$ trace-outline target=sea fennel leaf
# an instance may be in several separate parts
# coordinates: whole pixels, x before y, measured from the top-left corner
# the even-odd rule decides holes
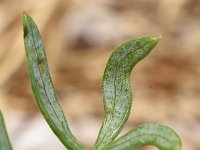
[[[3,117],[1,110],[0,113],[0,150],[12,150],[12,147],[7,133]]]
[[[81,150],[85,149],[85,146],[84,146],[74,137],[69,128],[66,120],[62,110],[57,100],[57,98],[53,85],[49,72],[47,60],[45,52],[45,49],[38,29],[32,18],[25,13],[24,13],[23,17],[24,39],[24,43],[26,51],[26,55],[28,67],[29,77],[31,81],[32,89],[35,96],[35,98],[40,110],[50,127],[60,140],[65,146],[67,148],[70,150]]]
[[[104,72],[103,83],[103,91],[104,113],[104,120],[97,139],[96,142],[95,149],[99,150],[104,148],[103,147],[114,140],[122,129],[127,121],[130,113],[132,102],[132,97],[130,81],[130,75],[132,68],[150,52],[155,46],[159,42],[160,37],[147,37],[138,39],[135,40],[131,40],[122,44],[119,48],[114,51],[109,59]]]
[[[132,150],[143,147],[143,146],[152,145],[157,147],[158,149],[163,150],[181,150],[181,141],[179,136],[171,129],[169,127],[158,124],[152,124],[148,123],[148,124],[139,125],[139,126],[133,129],[126,134],[115,141],[109,144],[104,150]]]

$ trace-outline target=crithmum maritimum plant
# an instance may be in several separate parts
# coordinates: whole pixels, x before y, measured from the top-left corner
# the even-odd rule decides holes
[[[104,119],[95,144],[92,150],[133,150],[148,145],[152,145],[161,150],[181,150],[181,141],[178,135],[173,130],[166,126],[158,124],[149,123],[140,125],[127,133],[123,136],[118,138],[117,137],[125,125],[130,114],[132,101],[132,97],[130,81],[130,74],[134,66],[147,55],[149,54],[159,41],[160,37],[145,37],[139,39],[127,41],[113,52],[109,59],[104,72],[103,81],[103,87]],[[87,150],[86,146],[80,143],[72,133],[65,118],[65,116],[58,102],[49,71],[45,50],[39,31],[35,23],[31,17],[24,13],[23,18],[24,39],[24,43],[26,51],[26,58],[28,66],[29,76],[35,98],[40,110],[50,127],[66,148],[70,150]],[[0,150],[12,150],[12,148],[8,138],[1,112],[0,115]]]

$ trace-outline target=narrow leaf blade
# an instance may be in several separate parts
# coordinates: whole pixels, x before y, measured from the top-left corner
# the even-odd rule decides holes
[[[101,149],[107,144],[113,141],[117,136],[124,126],[127,121],[130,114],[131,107],[132,103],[132,97],[130,81],[130,74],[133,67],[141,60],[147,55],[148,55],[158,42],[161,37],[146,37],[140,39],[132,40],[124,43],[115,51],[113,53],[109,59],[106,68],[104,72],[103,83],[103,91],[104,113],[104,120],[96,142],[95,147],[97,149]]]
[[[144,125],[139,125],[139,126],[130,131],[126,134],[110,144],[104,149],[107,150],[132,150],[143,147],[143,146],[152,145],[156,147],[161,150],[181,150],[181,141],[179,136],[170,128],[169,127],[158,124],[142,124]]]
[[[6,128],[3,117],[1,110],[0,112],[0,150],[12,150],[12,147],[7,133]]]
[[[85,149],[85,147],[74,137],[69,128],[66,120],[62,110],[58,102],[57,98],[49,72],[47,58],[46,59],[45,49],[38,29],[35,23],[32,18],[25,13],[24,13],[23,17],[24,39],[24,43],[26,51],[26,55],[28,67],[29,77],[31,81],[32,89],[35,96],[36,101],[44,117],[49,125],[53,131],[64,145],[70,150]]]

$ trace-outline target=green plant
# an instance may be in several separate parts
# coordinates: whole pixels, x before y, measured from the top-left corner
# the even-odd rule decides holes
[[[149,54],[159,41],[160,37],[146,37],[126,42],[114,51],[109,59],[105,69],[103,80],[103,91],[104,113],[104,119],[95,144],[93,150],[131,150],[139,148],[146,145],[153,145],[162,150],[181,150],[181,141],[178,135],[170,128],[159,124],[143,124],[133,129],[120,138],[116,139],[119,133],[120,133],[128,119],[130,113],[132,101],[132,97],[130,81],[130,74],[134,66],[147,55]],[[23,18],[24,36],[24,41],[29,74],[30,79],[34,95],[39,108],[50,127],[67,149],[72,150],[86,150],[87,148],[77,140],[70,130],[62,110],[57,100],[57,98],[49,72],[47,60],[42,40],[38,29],[32,18],[25,13],[24,14]],[[4,130],[3,121],[0,122],[1,127],[0,131]],[[0,136],[4,139],[8,139],[6,133]],[[4,150],[11,150],[11,147]],[[2,141],[1,144],[0,149],[2,146]]]
[[[1,110],[0,112],[0,150],[12,150],[12,147],[8,136],[4,122],[4,120]]]

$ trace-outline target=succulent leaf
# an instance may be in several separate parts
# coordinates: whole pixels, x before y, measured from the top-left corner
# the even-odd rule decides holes
[[[132,103],[132,97],[130,81],[130,74],[134,66],[147,55],[149,54],[151,50],[155,47],[161,37],[146,37],[126,42],[114,51],[108,61],[106,68],[104,72],[103,83],[103,91],[104,113],[104,120],[97,139],[96,141],[95,148],[96,149],[100,150],[106,145],[114,140],[123,128],[129,117]]]
[[[29,76],[31,83],[33,92],[35,96],[35,98],[40,110],[50,127],[63,144],[70,150],[81,150],[85,149],[85,146],[80,143],[74,136],[71,132],[69,128],[63,112],[58,102],[56,94],[49,71],[48,64],[47,60],[44,46],[38,29],[37,26],[31,17],[25,13],[24,12],[23,19],[24,39],[24,43],[26,51],[26,56],[28,67]]]
[[[169,127],[158,124],[148,124],[150,123],[146,124],[140,125],[139,126],[133,129],[126,134],[115,141],[108,145],[107,146],[104,150],[134,150],[138,148],[140,148],[144,146],[151,145],[155,146],[160,150],[181,150],[181,141],[179,136],[171,129]]]

